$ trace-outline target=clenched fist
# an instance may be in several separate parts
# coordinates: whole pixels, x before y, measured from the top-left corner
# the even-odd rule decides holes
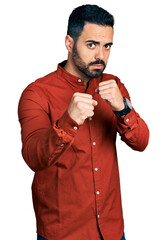
[[[98,104],[97,101],[96,101],[92,99],[92,95],[83,93],[79,93],[75,92],[73,96],[70,103],[68,108],[68,112],[71,118],[79,124],[77,125],[79,125],[83,124],[86,118],[91,117],[94,115],[94,107]]]
[[[124,103],[122,95],[115,80],[107,80],[109,81],[104,81],[99,83],[99,88],[98,86],[99,93],[102,99],[106,101],[111,107],[113,111],[119,111],[123,110],[125,106]]]

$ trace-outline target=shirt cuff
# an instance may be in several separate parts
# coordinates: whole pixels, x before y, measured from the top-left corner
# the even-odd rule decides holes
[[[134,109],[131,109],[133,110],[124,117],[118,117],[117,120],[117,124],[119,132],[124,132],[129,129],[131,129],[131,130],[135,127],[137,119],[136,121],[136,113]]]
[[[63,115],[57,122],[57,127],[64,130],[67,133],[73,136],[74,138],[75,136],[76,135],[78,130],[79,130],[79,125],[72,119],[68,113],[68,111],[66,111]]]

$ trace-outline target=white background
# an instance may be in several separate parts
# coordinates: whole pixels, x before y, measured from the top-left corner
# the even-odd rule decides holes
[[[156,1],[152,0],[111,0],[81,1],[31,0],[27,1],[19,0],[11,1],[7,0],[0,3],[0,36],[0,89],[1,129],[0,133],[1,141],[0,168],[0,179],[0,238],[4,240],[12,239],[23,240],[36,240],[35,216],[33,210],[31,194],[31,184],[33,177],[33,173],[27,166],[22,158],[21,153],[20,126],[18,122],[17,109],[19,98],[24,88],[34,80],[55,70],[59,62],[67,58],[67,53],[64,43],[66,32],[68,17],[74,7],[87,3],[95,3],[111,12],[115,18],[115,26],[114,45],[112,49],[106,72],[114,74],[121,78],[129,91],[134,108],[144,119],[150,128],[150,142],[148,147],[143,153],[135,152],[120,141],[119,136],[117,141],[121,181],[122,196],[125,224],[125,231],[127,240],[167,240],[167,160],[166,151],[167,147],[166,140],[166,92],[167,70],[166,66],[167,58],[167,39],[166,28],[167,20],[165,0]]]

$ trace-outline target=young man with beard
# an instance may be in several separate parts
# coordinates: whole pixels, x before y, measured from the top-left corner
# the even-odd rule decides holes
[[[99,239],[112,240],[124,240],[124,226],[121,201],[119,173],[115,143],[117,131],[121,135],[121,139],[134,150],[143,151],[148,143],[149,132],[145,123],[131,105],[129,95],[126,89],[117,77],[103,72],[107,63],[113,41],[113,29],[114,21],[113,16],[103,9],[95,5],[85,5],[75,9],[69,17],[68,30],[65,42],[68,53],[68,59],[58,65],[57,71],[37,80],[26,88],[21,97],[19,105],[19,119],[22,127],[23,155],[26,162],[35,173],[32,188],[34,208],[36,214],[38,239],[59,240],[95,240]]]

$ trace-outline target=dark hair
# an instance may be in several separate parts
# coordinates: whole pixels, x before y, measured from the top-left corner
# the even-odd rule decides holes
[[[79,39],[78,38],[82,32],[85,24],[88,22],[88,23],[92,23],[105,26],[109,26],[113,27],[114,23],[114,18],[112,15],[102,8],[96,5],[92,5],[86,4],[88,5],[83,5],[78,7],[73,10],[69,18],[68,24],[68,28],[67,33],[69,35],[73,38],[75,42]]]

